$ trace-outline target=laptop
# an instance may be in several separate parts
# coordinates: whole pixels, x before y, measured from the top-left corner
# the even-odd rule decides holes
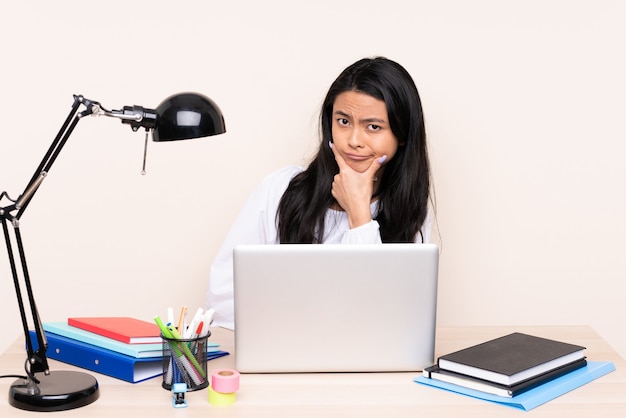
[[[235,361],[237,371],[244,373],[340,372],[382,372],[419,371],[434,364],[438,263],[438,247],[434,244],[323,244],[284,244],[280,245],[241,245],[234,248]]]

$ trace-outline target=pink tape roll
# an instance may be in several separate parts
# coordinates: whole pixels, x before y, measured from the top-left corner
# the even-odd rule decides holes
[[[214,391],[220,393],[233,393],[239,390],[239,385],[240,375],[238,371],[231,369],[219,369],[212,372],[211,379],[211,385]]]

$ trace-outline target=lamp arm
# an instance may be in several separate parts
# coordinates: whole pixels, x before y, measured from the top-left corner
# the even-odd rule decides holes
[[[77,113],[80,106],[83,102],[82,96],[75,96],[73,105],[66,119],[31,178],[24,191],[20,196],[15,203],[14,209],[17,210],[16,218],[19,219],[31,200],[36,191],[43,181],[74,129],[80,119]],[[83,113],[88,112],[89,108]]]

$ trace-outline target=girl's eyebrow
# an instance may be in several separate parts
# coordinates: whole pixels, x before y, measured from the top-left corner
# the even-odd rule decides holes
[[[360,122],[369,123],[385,123],[387,122],[383,119],[378,118],[374,117],[370,117],[370,118],[361,119]],[[351,119],[350,115],[349,115],[342,111],[338,110],[333,113],[337,116],[341,116],[347,119]]]
[[[370,118],[362,119],[361,122],[373,123],[377,123],[381,124],[387,122],[383,119],[373,117]]]
[[[350,115],[349,115],[342,111],[338,110],[335,110],[337,111],[334,111],[334,115],[339,116],[341,116],[346,118],[350,118]]]

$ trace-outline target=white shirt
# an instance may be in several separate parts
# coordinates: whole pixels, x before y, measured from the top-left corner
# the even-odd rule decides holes
[[[206,304],[207,308],[215,309],[213,325],[234,329],[233,279],[233,250],[236,245],[245,244],[279,244],[276,215],[280,200],[292,178],[304,170],[296,166],[288,166],[267,176],[250,196],[242,208],[215,259],[211,268]],[[377,244],[382,243],[379,230],[379,224],[375,220],[356,228],[350,229],[346,212],[329,209],[326,214],[324,243],[359,244]],[[429,242],[430,234],[430,221],[428,217],[422,228],[423,242]],[[371,206],[372,216],[376,213],[378,203],[374,202]],[[420,233],[416,238],[421,240]]]

